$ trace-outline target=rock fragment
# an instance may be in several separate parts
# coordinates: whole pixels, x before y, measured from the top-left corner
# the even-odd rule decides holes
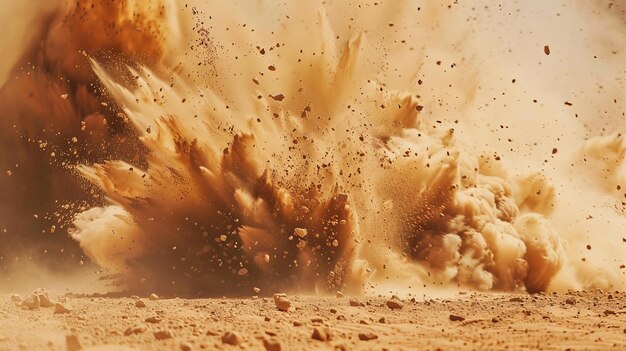
[[[396,299],[391,299],[386,302],[387,307],[393,310],[396,309],[402,309],[404,306],[404,304],[398,300]]]
[[[128,328],[124,331],[124,336],[128,336],[138,334],[140,334],[146,331],[147,330],[146,326],[139,324],[140,325],[135,325]]]
[[[233,345],[237,345],[241,344],[242,340],[240,336],[235,332],[226,332],[222,337],[221,339],[224,344]]]
[[[171,331],[167,330],[161,330],[153,333],[155,339],[160,340],[164,340],[173,338],[173,335]]]
[[[20,295],[14,294],[11,297],[11,301],[18,304],[22,302],[22,299]]]
[[[282,345],[280,341],[278,339],[274,338],[263,338],[263,345],[266,351],[282,351]]]
[[[144,301],[142,300],[138,300],[135,302],[135,306],[139,308],[143,308],[147,306],[146,305]]]
[[[355,307],[364,307],[365,305],[365,304],[355,299],[350,299],[349,301],[349,305]]]
[[[159,300],[159,296],[154,293],[153,293],[149,295],[149,300],[153,301],[158,300]]]
[[[330,329],[326,327],[317,327],[313,329],[313,332],[311,338],[315,340],[324,341],[328,341],[332,340],[332,333]]]
[[[83,350],[83,348],[79,340],[78,336],[74,335],[66,335],[66,350],[69,351],[78,351]]]
[[[464,321],[465,319],[466,318],[458,315],[450,314],[449,319],[452,321]]]
[[[276,308],[280,311],[287,312],[291,306],[291,302],[287,299],[286,294],[274,294],[273,299],[274,297],[274,301]]]
[[[21,303],[20,305],[30,310],[38,309],[40,306],[40,300],[38,296],[33,294],[27,296]]]
[[[60,303],[56,303],[54,309],[54,313],[57,314],[65,314],[71,312],[71,310],[67,308],[67,307]]]
[[[371,332],[362,332],[358,334],[359,340],[364,341],[368,341],[376,339],[378,339],[378,335],[375,334]]]
[[[160,322],[161,321],[160,317],[156,316],[152,316],[147,318],[146,317],[145,322],[148,323],[155,324]]]

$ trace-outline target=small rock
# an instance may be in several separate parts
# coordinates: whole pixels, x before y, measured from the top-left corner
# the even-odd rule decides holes
[[[135,306],[139,308],[143,308],[147,306],[146,305],[144,301],[142,300],[137,300],[135,304]]]
[[[378,321],[379,323],[384,324],[386,323],[386,321],[385,317],[381,317]]]
[[[303,323],[299,321],[294,321],[293,324],[293,326],[298,327],[303,325]]]
[[[34,290],[32,294],[32,295],[36,295],[39,299],[41,308],[42,307],[54,307],[55,305],[51,300],[48,293],[45,289],[41,288]]]
[[[157,331],[153,334],[155,338],[155,339],[160,340],[170,339],[173,338],[173,335],[171,331],[167,330],[160,330],[162,331]]]
[[[465,319],[464,317],[452,314],[450,314],[449,319],[452,321],[464,321]]]
[[[14,294],[11,297],[11,301],[18,304],[22,302],[22,299],[20,295]]]
[[[330,313],[334,313],[333,314],[337,313],[337,310],[333,308],[331,308],[330,311]]]
[[[565,303],[570,305],[574,305],[576,304],[576,300],[573,298],[567,298],[565,301]]]
[[[188,343],[182,343],[180,347],[181,351],[192,351],[192,346]]]
[[[398,300],[394,299],[391,299],[386,302],[387,307],[393,310],[394,309],[402,309],[404,306],[404,304]]]
[[[285,294],[274,294],[274,302],[276,306],[279,311],[287,312],[289,309],[291,305],[291,303],[287,298]]]
[[[159,296],[153,293],[149,295],[149,300],[156,301],[154,300],[159,300]]]
[[[332,333],[330,329],[326,327],[317,327],[313,329],[313,332],[311,338],[315,340],[324,341],[330,341],[332,338]]]
[[[364,341],[368,341],[376,339],[378,339],[378,336],[375,334],[371,332],[362,332],[358,334],[359,340]]]
[[[67,335],[66,338],[66,350],[69,351],[79,351],[83,349],[78,337],[75,335]]]
[[[65,314],[70,312],[72,311],[60,303],[56,303],[54,309],[55,307],[54,313],[57,314]]]
[[[136,334],[140,334],[146,331],[147,330],[146,326],[142,325],[136,325],[126,329],[124,333],[124,336],[128,336]]]
[[[344,296],[344,294],[342,292],[338,291],[336,293],[336,297],[339,298],[345,297]]]
[[[346,317],[342,315],[338,315],[337,318],[337,320],[344,321],[346,320]]]
[[[323,318],[319,317],[313,317],[312,319],[311,317],[311,322],[314,323],[323,323]]]
[[[260,288],[256,287],[254,287],[253,290],[257,295],[261,290]]]
[[[616,313],[614,311],[610,310],[606,310],[603,312],[605,316],[611,315],[615,315]]]
[[[235,345],[239,345],[242,341],[241,337],[236,333],[234,332],[226,332],[222,337],[221,339],[224,344]]]
[[[511,302],[523,302],[523,299],[520,297],[514,297],[509,300]]]
[[[40,306],[40,300],[38,296],[33,294],[29,295],[29,297],[28,295],[20,305],[25,307],[29,309],[30,310],[38,309]]]
[[[271,318],[267,316],[264,318],[265,323],[266,322],[272,321],[271,320]]]
[[[152,316],[145,319],[145,322],[153,324],[159,323],[161,321],[160,317],[156,316]]]
[[[267,351],[282,351],[282,345],[280,341],[274,338],[263,338],[263,344],[266,350]]]
[[[350,299],[349,301],[349,305],[355,307],[363,307],[366,305],[361,302],[355,299]]]

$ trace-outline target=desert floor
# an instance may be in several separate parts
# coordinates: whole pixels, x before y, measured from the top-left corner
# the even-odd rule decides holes
[[[50,296],[51,302],[58,302],[69,310],[61,314],[62,307],[42,307],[30,310],[20,304],[17,296],[0,295],[0,350],[239,350],[465,350],[533,349],[552,350],[626,350],[626,293],[594,291],[556,294],[514,295],[474,293],[460,293],[446,298],[413,300],[405,299],[390,308],[389,297],[342,297],[287,296],[291,304],[288,312],[279,312],[272,297],[189,299],[126,296]]]

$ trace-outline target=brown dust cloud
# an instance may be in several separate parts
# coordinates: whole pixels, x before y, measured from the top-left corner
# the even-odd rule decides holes
[[[0,78],[0,292],[19,291],[41,286],[93,289],[93,279],[110,289],[186,294],[242,294],[257,286],[265,292],[329,293],[340,290],[363,293],[386,291],[417,294],[449,290],[532,292],[593,289],[626,290],[626,144],[622,135],[626,108],[626,7],[619,1],[492,2],[488,1],[321,1],[79,0],[0,3],[2,29]]]

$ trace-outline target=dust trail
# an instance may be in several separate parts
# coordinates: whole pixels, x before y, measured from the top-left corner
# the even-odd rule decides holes
[[[579,87],[585,76],[563,77],[570,67],[589,67],[591,58],[570,59],[577,52],[606,52],[592,44],[556,45],[573,32],[576,18],[590,19],[588,38],[594,39],[610,24],[598,22],[585,3],[559,8],[548,5],[525,5],[522,9],[432,2],[397,1],[390,3],[312,1],[296,5],[259,1],[253,6],[243,1],[214,2],[132,1],[121,7],[93,0],[96,10],[78,7],[64,10],[71,16],[48,42],[49,56],[72,81],[99,81],[121,127],[100,133],[113,146],[123,137],[128,143],[112,153],[87,144],[99,157],[83,157],[76,169],[105,195],[75,217],[72,234],[88,257],[108,271],[119,275],[129,289],[233,294],[259,287],[265,292],[281,290],[317,291],[387,289],[415,291],[435,286],[534,292],[555,289],[625,289],[621,235],[626,226],[621,197],[624,151],[621,135],[584,141],[590,135],[602,132],[585,128],[595,114],[583,107],[574,119],[566,108],[595,97],[590,93],[569,94],[568,87]],[[100,13],[120,19],[114,30],[91,42],[72,30],[99,28]],[[605,83],[617,65],[607,60],[593,74],[617,95],[621,84]],[[563,18],[561,26],[543,39],[531,31],[550,24],[550,15]],[[84,118],[77,103],[59,116],[69,116],[68,131]],[[83,63],[74,71],[71,54],[63,61],[64,52],[87,49],[75,58]],[[599,3],[592,5],[600,13],[616,11]],[[495,34],[476,36],[491,28],[503,29]],[[589,235],[598,228],[607,233],[602,237]],[[592,171],[589,161],[599,165],[601,172]],[[517,11],[515,21],[501,23]],[[551,55],[544,54],[547,43],[551,45]],[[459,31],[457,23],[470,22]]]

